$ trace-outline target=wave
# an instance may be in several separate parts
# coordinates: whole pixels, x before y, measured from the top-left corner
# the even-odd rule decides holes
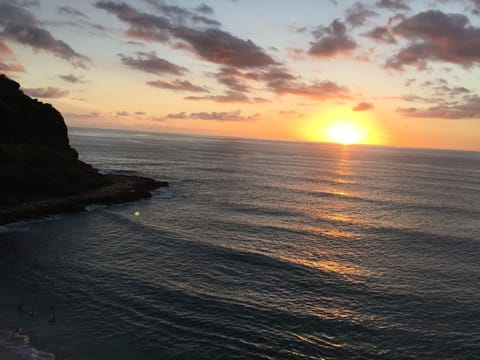
[[[6,330],[0,330],[0,345],[12,352],[19,355],[22,359],[27,360],[55,360],[55,355],[48,352],[38,350],[31,344],[29,336],[21,331],[17,332]]]

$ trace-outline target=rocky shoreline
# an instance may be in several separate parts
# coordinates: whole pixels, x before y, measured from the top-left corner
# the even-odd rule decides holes
[[[151,197],[151,191],[161,187],[167,187],[169,182],[157,181],[149,178],[137,176],[111,175],[105,175],[111,184],[73,195],[53,197],[46,199],[32,201],[28,201],[14,205],[0,208],[0,225],[2,225],[16,221],[37,218],[43,216],[61,213],[72,213],[85,210],[86,206],[94,204],[99,205],[109,205],[133,201],[145,198]]]

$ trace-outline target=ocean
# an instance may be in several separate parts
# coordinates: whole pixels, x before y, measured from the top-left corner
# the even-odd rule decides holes
[[[82,159],[103,172],[141,175],[171,182],[169,188],[156,190],[151,199],[106,207],[91,205],[82,213],[54,216],[0,227],[0,344],[23,354],[25,359],[103,360],[108,359],[469,359],[480,358],[480,153],[469,152],[289,142],[86,129],[70,129],[70,139]]]

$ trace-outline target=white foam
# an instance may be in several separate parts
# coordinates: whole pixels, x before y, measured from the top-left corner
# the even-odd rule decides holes
[[[17,354],[25,360],[54,360],[55,356],[50,353],[38,350],[30,344],[30,339],[27,334],[24,334],[21,330],[17,333],[7,330],[0,330],[0,345],[12,352]]]

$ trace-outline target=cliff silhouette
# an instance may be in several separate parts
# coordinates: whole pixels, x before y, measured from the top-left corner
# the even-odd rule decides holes
[[[62,116],[52,105],[43,103],[26,95],[22,92],[18,83],[0,73],[0,224],[24,218],[30,218],[54,213],[79,211],[89,204],[109,204],[133,200],[150,196],[150,190],[169,184],[142,177],[100,174],[90,165],[79,160],[77,151],[70,146],[67,127]]]

